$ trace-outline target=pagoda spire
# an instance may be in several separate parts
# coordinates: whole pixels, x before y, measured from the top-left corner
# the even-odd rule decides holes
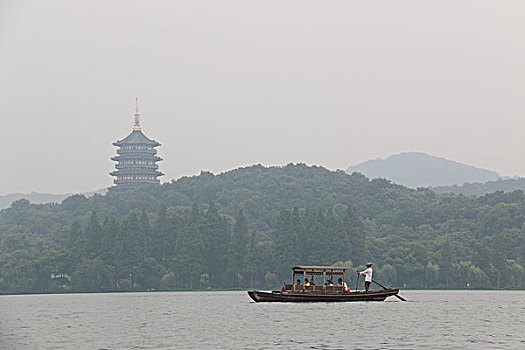
[[[140,116],[138,102],[138,98],[136,98],[136,102],[134,118],[134,125],[133,130],[135,131],[139,131],[141,130],[140,121]]]

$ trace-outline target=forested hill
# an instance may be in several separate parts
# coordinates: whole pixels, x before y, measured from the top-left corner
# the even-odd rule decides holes
[[[494,181],[490,181],[482,183],[466,183],[460,186],[455,185],[453,186],[439,186],[430,188],[438,194],[448,193],[483,196],[483,195],[499,191],[508,192],[512,192],[518,190],[525,190],[525,178],[518,178],[514,179],[501,179]]]
[[[375,216],[391,207],[404,204],[391,201],[395,197],[436,197],[432,191],[416,191],[379,179],[371,181],[361,174],[348,175],[342,171],[330,171],[321,167],[291,164],[284,167],[264,167],[260,165],[237,169],[217,175],[204,171],[198,176],[186,177],[158,186],[145,186],[135,191],[121,192],[110,192],[105,195],[97,195],[87,198],[82,195],[75,195],[66,199],[60,204],[30,205],[28,201],[21,200],[16,202],[9,208],[0,212],[0,226],[13,225],[12,229],[30,234],[55,235],[74,220],[85,219],[92,212],[114,217],[126,216],[134,209],[156,212],[164,205],[178,211],[191,207],[194,203],[206,205],[213,200],[222,214],[233,216],[242,208],[250,219],[250,227],[266,230],[272,228],[281,208],[331,208],[339,214],[343,213],[348,205],[355,205],[363,217]]]
[[[251,166],[216,175],[206,172],[158,186],[148,186],[129,192],[113,192],[88,198],[78,195],[67,198],[60,204],[33,204],[21,199],[0,212],[0,293],[34,292],[133,290],[189,288],[275,287],[289,275],[289,266],[299,264],[345,264],[351,268],[371,259],[375,264],[377,279],[389,284],[414,288],[463,288],[467,285],[479,288],[523,288],[525,281],[525,197],[523,191],[490,194],[482,197],[439,195],[429,190],[414,190],[382,180],[371,180],[360,174],[351,174],[298,164],[282,167]]]

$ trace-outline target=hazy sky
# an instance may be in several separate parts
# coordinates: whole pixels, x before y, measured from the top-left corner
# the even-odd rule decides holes
[[[404,151],[420,151],[496,171],[503,175],[525,175],[525,1],[464,1],[348,1],[142,1],[0,0],[0,98],[2,135],[0,142],[2,171],[0,194],[34,191],[60,193],[94,190],[112,185],[114,142],[132,131],[134,98],[139,96],[144,134],[163,143],[159,150],[164,181],[199,173],[201,169],[219,172],[251,164],[280,165],[295,161],[321,165],[334,169]]]

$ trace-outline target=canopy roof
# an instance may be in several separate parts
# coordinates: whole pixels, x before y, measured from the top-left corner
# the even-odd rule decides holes
[[[324,275],[322,274],[331,275],[343,275],[347,269],[346,267],[328,266],[295,266],[291,269],[296,273],[303,273],[310,275]]]
[[[293,266],[292,269],[297,270],[347,270],[347,268],[346,267],[328,266]]]

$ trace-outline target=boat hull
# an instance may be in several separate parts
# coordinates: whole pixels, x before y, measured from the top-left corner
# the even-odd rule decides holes
[[[356,292],[336,294],[292,293],[270,292],[263,292],[255,290],[248,291],[248,295],[256,302],[344,302],[367,301],[383,301],[390,296],[397,295],[399,291],[398,289],[386,289],[388,290],[365,292]]]

